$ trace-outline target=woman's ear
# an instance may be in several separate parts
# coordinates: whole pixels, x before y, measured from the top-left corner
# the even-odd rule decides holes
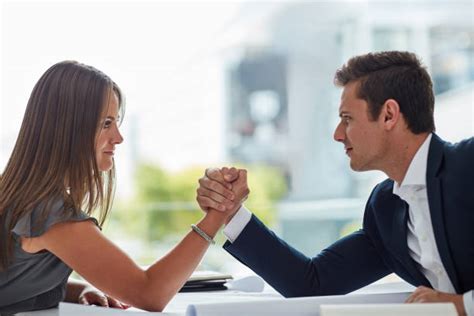
[[[390,130],[394,128],[397,124],[400,119],[401,114],[399,105],[397,101],[393,99],[387,99],[384,104],[382,108],[381,116],[383,117],[383,123],[385,127],[386,130]]]

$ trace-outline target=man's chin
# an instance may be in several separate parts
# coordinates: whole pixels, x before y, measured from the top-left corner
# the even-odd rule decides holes
[[[360,172],[367,171],[371,169],[363,168],[366,166],[359,164],[351,159],[350,163],[350,167],[353,171]]]

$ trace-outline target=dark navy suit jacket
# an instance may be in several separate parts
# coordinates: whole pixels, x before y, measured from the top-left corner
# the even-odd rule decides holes
[[[394,182],[388,179],[375,187],[368,200],[365,210],[362,229],[336,242],[313,258],[307,257],[280,239],[254,216],[233,244],[227,241],[224,248],[239,260],[265,279],[269,284],[286,297],[345,294],[371,283],[392,272],[414,286],[430,286],[429,282],[420,271],[418,265],[409,255],[407,241],[408,204],[392,193]],[[437,135],[433,135],[429,149],[426,179],[428,200],[436,243],[443,263],[457,293],[461,294],[474,288],[474,137],[453,145],[441,140]]]

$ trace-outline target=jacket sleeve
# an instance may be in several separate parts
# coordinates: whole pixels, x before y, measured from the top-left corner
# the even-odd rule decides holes
[[[286,297],[329,295],[345,294],[369,284],[391,272],[386,266],[373,244],[368,234],[362,229],[350,235],[339,240],[312,258],[306,256],[286,243],[264,225],[254,214],[251,219],[238,238],[233,243],[227,242],[223,247],[238,260],[249,267],[280,293]]]

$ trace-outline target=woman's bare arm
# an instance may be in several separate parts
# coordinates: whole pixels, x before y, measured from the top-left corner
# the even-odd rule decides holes
[[[208,247],[208,242],[196,233],[191,231],[165,256],[157,261],[146,270],[142,269],[125,253],[113,243],[105,237],[92,221],[70,222],[56,224],[43,235],[39,237],[25,239],[23,245],[30,249],[39,250],[45,249],[53,253],[90,283],[101,291],[135,307],[152,311],[162,311],[166,305],[186,281],[199,263]],[[197,225],[213,238],[225,220],[226,214],[213,211],[208,213]]]

